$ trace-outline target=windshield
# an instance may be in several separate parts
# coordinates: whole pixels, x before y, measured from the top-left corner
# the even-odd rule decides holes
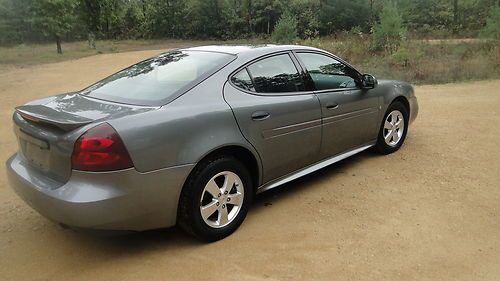
[[[212,52],[194,51],[172,51],[174,52],[165,53],[153,58],[148,59],[116,73],[89,87],[81,92],[83,94],[100,99],[117,102],[140,105],[162,105],[177,97],[177,95],[188,89],[206,78],[234,59],[233,55]]]

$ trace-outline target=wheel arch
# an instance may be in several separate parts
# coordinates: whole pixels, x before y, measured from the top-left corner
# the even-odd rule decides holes
[[[233,157],[240,161],[248,170],[250,174],[254,190],[255,192],[260,185],[262,177],[262,170],[260,162],[259,157],[256,153],[249,149],[241,145],[236,144],[232,144],[216,148],[208,152],[200,158],[196,165],[192,171],[194,171],[199,164],[204,160],[224,155]]]
[[[411,109],[410,104],[408,100],[405,96],[401,95],[396,97],[391,101],[390,105],[391,104],[395,102],[401,102],[406,108],[408,112],[408,116],[410,116],[410,113]]]

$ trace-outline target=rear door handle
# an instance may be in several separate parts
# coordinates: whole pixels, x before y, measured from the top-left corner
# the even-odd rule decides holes
[[[332,102],[333,103],[328,103],[326,106],[327,109],[330,110],[334,110],[338,108],[339,108],[339,104],[338,103]]]
[[[268,112],[264,111],[255,111],[251,116],[252,120],[257,121],[262,121],[267,119],[271,116],[270,115]]]

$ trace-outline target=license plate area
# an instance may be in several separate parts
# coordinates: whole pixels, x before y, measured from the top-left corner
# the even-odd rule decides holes
[[[19,129],[18,136],[21,150],[24,157],[30,164],[38,168],[43,171],[48,171],[50,163],[50,148],[49,143],[45,141],[34,137],[23,132]]]

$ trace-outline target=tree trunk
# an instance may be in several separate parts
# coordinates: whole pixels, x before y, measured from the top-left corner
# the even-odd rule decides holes
[[[370,0],[370,17],[372,22],[374,22],[374,13],[373,9],[374,5],[374,0]]]
[[[60,36],[56,35],[56,39],[57,51],[58,54],[62,54],[62,52],[61,41]]]
[[[109,16],[107,14],[105,21],[106,37],[109,41],[110,37],[109,31],[110,25],[109,20]]]
[[[146,17],[146,9],[147,9],[146,5],[146,1],[144,0],[142,0],[142,12],[144,17]]]
[[[252,18],[253,11],[252,0],[248,0],[247,13],[247,22],[250,33],[253,33]]]
[[[453,33],[456,34],[458,33],[459,25],[458,18],[459,20],[458,9],[458,0],[453,0],[453,14],[454,18],[453,29]]]

